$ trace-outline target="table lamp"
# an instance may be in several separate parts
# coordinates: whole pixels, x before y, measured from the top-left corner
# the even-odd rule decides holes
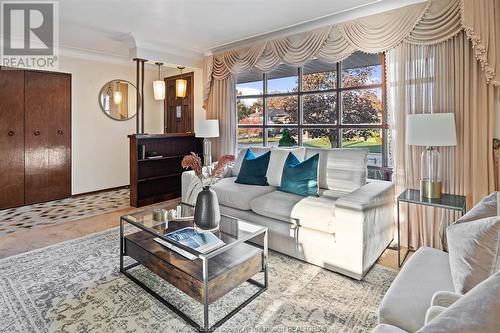
[[[431,114],[416,114],[408,115],[407,119],[406,134],[406,143],[410,145],[423,146],[427,148],[422,152],[421,159],[420,192],[422,197],[433,199],[440,199],[442,192],[441,160],[440,154],[436,147],[441,146],[453,146],[457,145],[456,136],[455,118],[453,113],[433,113]]]
[[[210,138],[219,137],[219,121],[216,119],[212,120],[203,120],[200,122],[197,130],[195,136],[199,138],[204,138],[203,146],[204,156],[203,161],[204,159],[204,165],[207,166],[211,164],[212,162],[211,143]]]

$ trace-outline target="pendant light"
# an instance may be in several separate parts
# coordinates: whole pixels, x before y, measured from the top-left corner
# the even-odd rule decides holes
[[[164,100],[165,98],[165,93],[166,91],[165,87],[165,83],[161,78],[161,74],[160,76],[161,71],[161,67],[164,63],[158,62],[154,63],[158,66],[158,80],[153,81],[153,85],[154,97],[155,100]]]
[[[117,105],[121,104],[122,100],[122,92],[120,90],[119,82],[117,82],[116,85],[116,89],[113,93],[113,101],[115,105]]]
[[[183,79],[182,76],[182,70],[186,68],[181,66],[180,66],[176,67],[180,70],[180,78],[176,79],[176,97],[183,98],[187,97],[186,96],[187,88],[187,80]]]

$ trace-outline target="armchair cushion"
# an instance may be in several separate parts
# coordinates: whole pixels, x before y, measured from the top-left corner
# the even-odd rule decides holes
[[[458,333],[475,332],[492,333],[499,332],[500,326],[500,272],[498,272],[476,286],[448,308],[442,312],[425,326],[417,332],[419,333]]]
[[[409,260],[403,267],[398,275],[389,288],[380,305],[379,310],[379,322],[396,326],[410,332],[414,332],[424,326],[426,312],[431,304],[431,300],[434,294],[438,291],[454,291],[448,259],[448,254],[439,250],[427,247],[421,247],[413,254]]]
[[[447,228],[447,236],[450,256],[450,263],[451,271],[456,292],[463,294],[467,292],[494,273],[500,269],[500,216],[484,218],[474,221],[453,224]]]
[[[452,292],[446,291],[437,291],[433,296],[431,301],[431,305],[433,306],[437,306],[448,307],[461,298],[463,295]]]

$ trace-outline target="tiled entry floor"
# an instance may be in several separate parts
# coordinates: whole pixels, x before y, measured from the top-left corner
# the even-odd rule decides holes
[[[23,230],[34,229],[45,226],[58,224],[91,216],[129,207],[129,189],[119,189],[108,191],[85,195],[54,201],[15,208],[0,210],[0,236]]]

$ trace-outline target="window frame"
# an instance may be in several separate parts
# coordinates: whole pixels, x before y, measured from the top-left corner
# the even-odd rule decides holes
[[[384,170],[388,169],[387,131],[389,127],[387,119],[386,102],[387,93],[386,84],[385,53],[380,53],[382,79],[380,83],[375,84],[347,87],[342,87],[342,62],[335,63],[335,67],[337,72],[336,83],[336,88],[331,89],[319,90],[303,91],[303,69],[300,65],[297,70],[298,76],[298,91],[293,92],[273,93],[268,93],[267,81],[269,77],[267,73],[262,73],[263,89],[263,94],[259,95],[248,95],[236,96],[236,103],[242,99],[249,99],[253,98],[262,99],[263,103],[263,109],[262,114],[263,120],[262,124],[257,125],[249,124],[241,124],[237,123],[237,128],[261,128],[263,132],[263,147],[268,147],[268,129],[277,128],[289,128],[298,130],[298,145],[303,146],[303,131],[309,129],[336,129],[338,138],[336,144],[336,148],[342,148],[342,129],[380,129],[382,134],[382,166],[368,165],[372,168]],[[343,109],[341,96],[343,91],[358,90],[365,89],[381,89],[381,124],[342,124],[342,115]],[[323,93],[336,93],[336,124],[304,124],[303,101],[305,95],[320,94]],[[278,96],[298,96],[297,118],[298,122],[295,124],[269,124],[267,114],[268,110],[267,103],[268,98]]]

